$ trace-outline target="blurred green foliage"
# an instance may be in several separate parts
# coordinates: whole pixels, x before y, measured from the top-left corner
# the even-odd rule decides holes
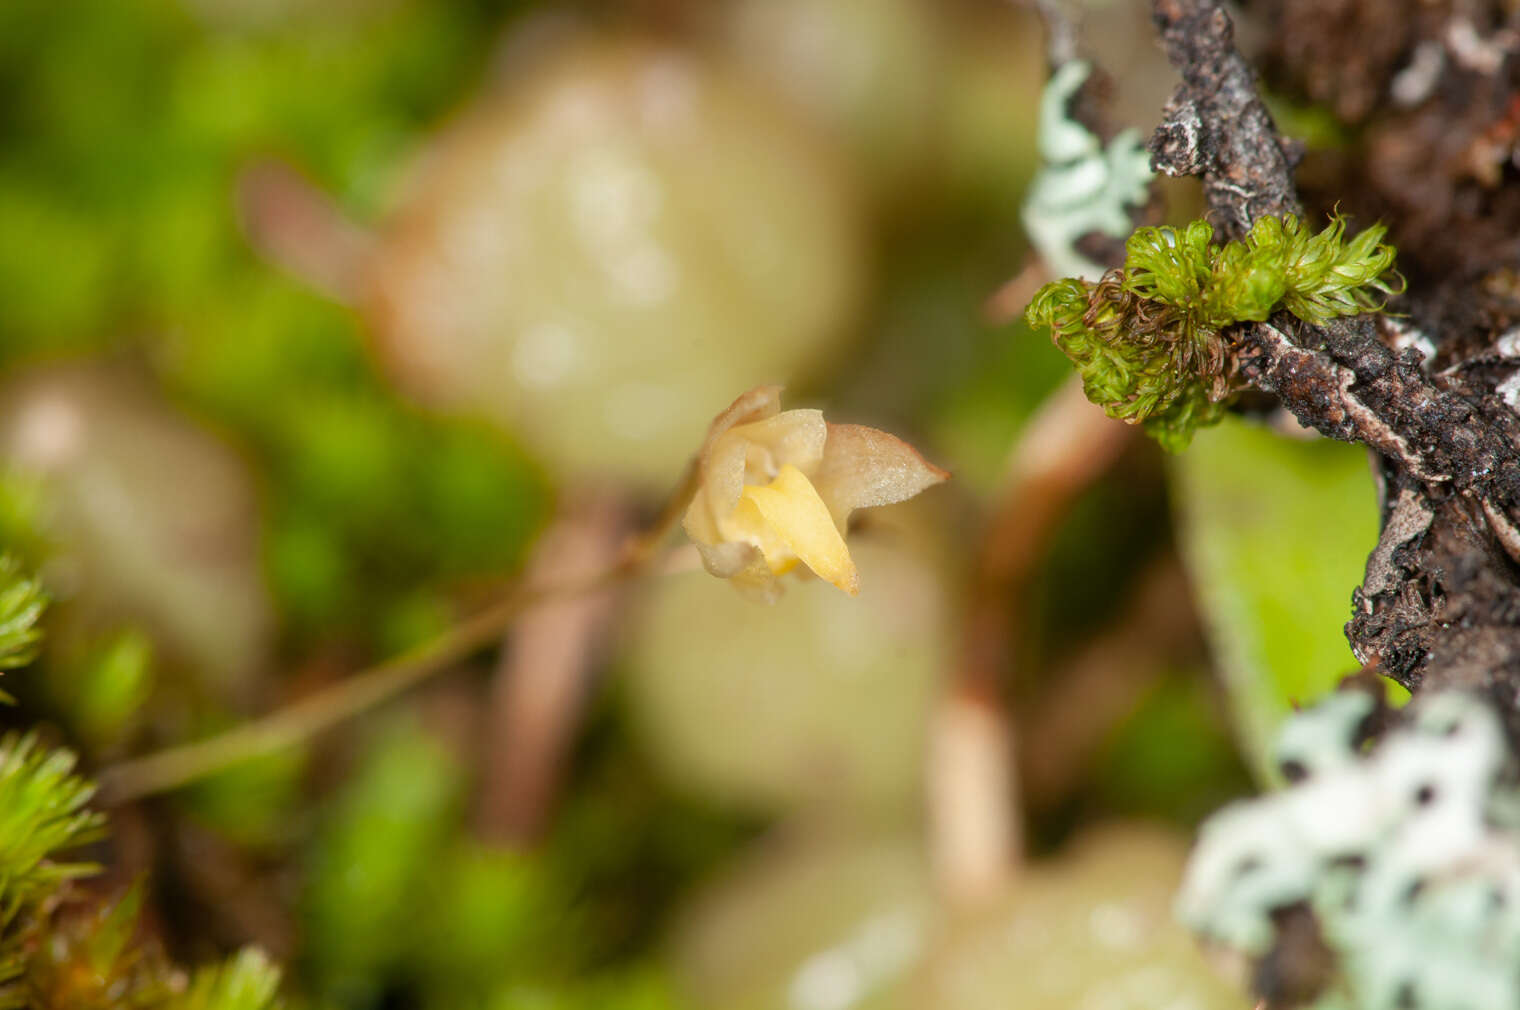
[[[416,910],[429,907],[437,896],[428,885],[429,868],[438,866],[457,815],[463,782],[461,769],[442,745],[415,726],[403,722],[373,740],[333,804],[315,842],[304,904],[307,929],[305,952],[317,994],[344,1006],[374,1005],[400,960],[414,947]]]
[[[408,165],[484,82],[526,2],[390,0],[265,5],[279,16],[238,20],[239,0],[10,0],[0,6],[0,111],[0,372],[18,372],[55,355],[123,359],[240,451],[259,484],[264,564],[292,677],[264,677],[244,700],[186,698],[148,630],[113,624],[49,652],[15,719],[55,718],[89,761],[213,733],[264,707],[436,636],[516,568],[560,490],[510,437],[486,425],[413,410],[378,374],[358,314],[311,292],[255,255],[237,218],[239,178],[262,157],[294,164],[360,224],[381,226]],[[589,702],[552,819],[535,845],[503,846],[478,839],[469,813],[484,743],[407,710],[326,742],[235,766],[146,811],[155,835],[172,838],[185,817],[229,846],[237,885],[273,877],[293,948],[292,985],[325,1009],[670,1010],[681,1003],[660,943],[698,880],[732,864],[770,822],[731,808],[732,797],[680,787],[630,739],[627,688],[616,686]],[[962,533],[971,498],[996,486],[1021,425],[1070,370],[1050,343],[986,302],[1026,255],[1016,218],[1033,167],[1033,97],[1043,72],[1037,46],[999,4],[996,31],[965,11],[894,0],[880,9],[905,21],[872,25],[876,4],[854,0],[835,19],[913,52],[912,78],[878,62],[904,101],[827,104],[797,87],[797,113],[867,160],[848,169],[872,215],[871,300],[854,357],[805,395],[827,399],[841,417],[928,434],[929,455],[955,469],[961,496],[932,519]],[[1342,518],[1370,530],[1374,510],[1349,466],[1298,461],[1330,453],[1230,427],[1178,464],[1174,488],[1195,522],[1195,570],[1271,687],[1236,678],[1232,698],[1262,719],[1346,665],[1336,628],[1354,573]],[[1134,583],[1128,574],[1169,545],[1166,495],[1153,454],[1136,453],[1066,516],[1021,610],[1020,692],[1111,619]],[[1197,680],[1174,678],[1149,698],[1113,738],[1091,778],[1082,817],[1119,813],[1187,820],[1240,783],[1238,769]],[[41,855],[95,827],[67,760],[11,739],[0,755],[52,792],[54,822],[39,817],[34,792],[10,799],[0,759],[0,858],[63,874]],[[92,901],[58,941],[60,970],[95,960],[160,983],[154,955],[126,941],[141,890],[116,903]],[[0,547],[44,575],[54,554],[43,487],[25,478],[0,476]],[[275,971],[247,953],[189,978],[176,1009],[265,1010]],[[29,654],[39,598],[32,580],[0,580],[0,667]],[[919,762],[901,764],[901,822],[920,818]],[[1245,519],[1263,508],[1281,528],[1259,544]],[[933,594],[954,577],[926,563],[914,579]],[[206,945],[236,933],[183,937],[170,914],[166,941]],[[182,879],[147,899],[178,901]],[[923,35],[899,30],[923,17],[937,26]],[[161,860],[186,858],[156,836]],[[804,16],[824,0],[784,6]],[[713,390],[714,410],[739,390]],[[883,121],[907,105],[913,122]],[[203,908],[227,896],[194,894]]]
[[[139,941],[143,887],[135,885],[117,900],[89,902],[75,887],[78,881],[99,871],[98,865],[72,856],[80,847],[105,837],[106,817],[86,807],[95,793],[94,784],[75,774],[76,756],[68,750],[41,747],[35,735],[8,734],[0,740],[0,1009],[15,1010],[274,1010],[280,972],[255,949],[246,949],[225,965],[202,969],[186,987],[152,944]],[[44,605],[34,583],[20,574],[18,566],[7,555],[0,563],[0,612],[17,599],[31,601],[0,636],[0,658],[13,668],[26,662],[41,633],[34,627]],[[98,665],[141,670],[146,664],[147,646],[130,634],[117,641]]]
[[[149,698],[154,687],[153,648],[150,639],[138,629],[128,628],[96,643],[81,656],[60,658],[50,665],[45,687],[53,704],[70,714],[73,729],[96,748],[105,748],[118,741]]]
[[[1218,712],[1219,705],[1201,671],[1179,671],[1164,678],[1124,723],[1117,728],[1098,757],[1093,803],[1116,814],[1156,818],[1193,826],[1231,799],[1250,790],[1249,772],[1241,764],[1236,746]]]
[[[146,358],[172,390],[250,450],[267,485],[269,569],[291,638],[298,643],[342,629],[366,637],[393,606],[414,610],[417,587],[446,577],[512,568],[546,509],[546,491],[535,467],[505,439],[473,425],[421,417],[387,393],[370,368],[355,317],[258,262],[241,235],[234,206],[238,175],[255,157],[273,155],[296,162],[357,216],[375,217],[418,135],[478,72],[495,13],[470,3],[397,3],[354,12],[307,10],[305,16],[258,31],[209,25],[172,0],[85,0],[69,5],[17,0],[0,9],[0,87],[20,100],[0,110],[0,368],[60,352],[106,352]]]
[[[43,506],[43,493],[39,482],[8,467],[0,467],[0,549],[13,555],[28,566],[35,566],[41,559],[47,548],[41,528],[41,514]]]
[[[260,758],[239,763],[193,785],[177,798],[185,810],[196,820],[228,838],[257,850],[275,850],[302,837],[309,826],[299,819],[305,792],[304,777],[308,767],[308,755],[304,749],[293,748]],[[216,718],[207,720],[200,726],[206,736],[235,725],[233,719],[223,712]]]
[[[1341,630],[1350,608],[1350,588],[1360,583],[1366,559],[1378,536],[1376,501],[1365,450],[1330,441],[1298,442],[1238,421],[1231,421],[1200,435],[1192,449],[1172,461],[1172,484],[1179,508],[1178,531],[1223,678],[1241,748],[1260,779],[1273,782],[1277,774],[1269,749],[1279,723],[1298,705],[1311,703],[1357,666]]]
[[[313,846],[303,902],[305,972],[317,996],[336,1006],[376,1006],[385,993],[410,992],[429,1010],[462,1010],[479,1006],[665,1008],[677,1005],[662,972],[647,960],[647,945],[668,895],[697,866],[708,866],[730,849],[736,836],[724,820],[663,798],[644,772],[625,763],[619,742],[604,738],[614,727],[593,731],[593,745],[583,761],[583,779],[544,846],[531,850],[494,846],[461,837],[466,771],[440,742],[413,720],[403,718],[372,735],[327,814]]]

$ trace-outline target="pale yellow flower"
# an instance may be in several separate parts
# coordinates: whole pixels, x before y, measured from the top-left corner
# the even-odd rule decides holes
[[[903,501],[950,476],[897,437],[866,426],[825,423],[820,410],[780,410],[780,386],[764,386],[745,393],[713,421],[699,457],[699,484],[682,523],[710,572],[764,598],[774,598],[781,589],[777,578],[801,564],[851,596],[859,592],[859,576],[844,540],[852,510]]]

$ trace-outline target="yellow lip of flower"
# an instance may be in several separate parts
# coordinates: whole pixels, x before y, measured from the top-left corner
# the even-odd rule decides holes
[[[699,483],[682,523],[698,548],[707,570],[764,599],[774,599],[781,589],[777,578],[801,564],[850,595],[859,592],[859,576],[843,538],[853,509],[902,501],[949,477],[906,443],[887,433],[857,425],[828,424],[817,410],[779,410],[780,386],[751,389],[714,420],[699,456]]]
[[[766,485],[746,485],[732,514],[719,523],[720,530],[732,541],[749,541],[759,549],[772,574],[781,575],[793,569],[799,561],[819,576],[850,595],[859,595],[859,576],[844,540],[828,508],[808,478],[794,465],[788,463],[781,466],[776,477]]]

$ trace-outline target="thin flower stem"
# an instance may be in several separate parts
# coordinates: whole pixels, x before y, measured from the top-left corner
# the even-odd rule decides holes
[[[696,468],[693,464],[651,528],[633,540],[623,557],[599,573],[557,584],[515,588],[504,599],[433,640],[409,652],[369,668],[276,711],[209,738],[171,748],[107,768],[99,776],[101,799],[108,804],[119,804],[184,787],[238,764],[284,750],[385,702],[433,676],[450,669],[471,654],[494,643],[522,612],[545,602],[583,595],[639,576],[649,568],[659,546],[679,518],[696,487]]]
[[[283,750],[388,700],[432,676],[450,668],[470,654],[495,642],[516,617],[537,603],[589,592],[629,575],[629,566],[624,562],[613,569],[576,582],[534,590],[517,590],[490,608],[410,652],[360,672],[281,709],[210,738],[169,749],[108,768],[100,776],[101,796],[106,803],[117,804],[180,788],[237,764]]]

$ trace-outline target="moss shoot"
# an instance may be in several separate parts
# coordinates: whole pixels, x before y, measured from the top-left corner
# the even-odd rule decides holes
[[[1395,249],[1382,241],[1387,229],[1378,224],[1347,240],[1344,220],[1336,216],[1324,230],[1311,234],[1297,217],[1259,218],[1243,241],[1216,244],[1210,224],[1198,220],[1181,229],[1153,227],[1138,228],[1126,242],[1126,263],[1094,283],[1067,278],[1043,286],[1025,312],[1034,327],[1047,330],[1081,375],[1086,395],[1112,417],[1141,425],[1168,451],[1185,449],[1197,427],[1217,422],[1234,387],[1222,331],[1235,323],[1266,320],[1274,311],[1286,310],[1305,322],[1320,326],[1335,318],[1382,310],[1387,296],[1402,292],[1403,280],[1393,269]]]

